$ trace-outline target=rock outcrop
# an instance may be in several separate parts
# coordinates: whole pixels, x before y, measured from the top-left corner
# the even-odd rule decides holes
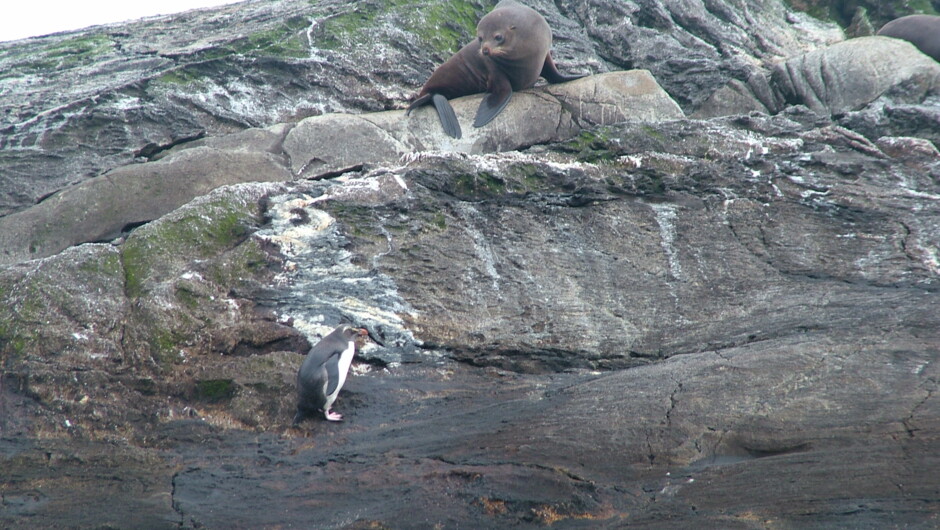
[[[444,137],[430,109],[403,116],[399,103],[488,6],[473,3],[428,5],[254,3],[28,42],[34,59],[60,60],[61,76],[87,73],[68,94],[50,92],[51,80],[35,80],[35,98],[5,126],[0,166],[35,177],[32,187],[12,176],[0,219],[0,526],[393,528],[538,526],[581,527],[936,527],[940,454],[940,168],[937,66],[906,44],[880,38],[856,39],[829,46],[833,29],[774,2],[584,2],[537,3],[555,30],[559,60],[601,71],[640,66],[651,71],[612,72],[516,94],[503,116],[457,141]],[[343,423],[312,422],[293,430],[294,378],[309,344],[345,318],[368,327],[384,345],[365,340],[337,404]],[[42,69],[6,47],[0,62],[16,66],[2,87]],[[468,123],[479,97],[454,101],[458,116]],[[171,20],[192,22],[190,35],[167,31]],[[107,70],[121,73],[117,85],[94,82]],[[28,90],[7,91],[14,106]],[[293,109],[304,91],[312,107]]]
[[[805,105],[820,114],[841,116],[847,112],[860,110],[882,97],[889,97],[896,103],[918,104],[928,97],[940,95],[940,63],[923,54],[911,44],[901,40],[882,37],[864,37],[844,42],[803,55],[780,64],[773,71],[773,84],[787,103]]]
[[[403,110],[362,115],[332,114],[309,118],[296,124],[280,124],[264,129],[250,129],[226,136],[197,140],[161,154],[155,162],[126,165],[61,191],[26,210],[0,218],[0,263],[11,263],[50,256],[78,243],[111,240],[124,230],[155,219],[220,186],[242,182],[289,181],[295,178],[321,178],[380,163],[393,163],[407,154],[433,149],[477,153],[511,150],[570,138],[585,128],[631,120],[654,122],[684,117],[681,110],[645,71],[607,73],[554,87],[518,93],[491,128],[471,129],[465,139],[441,143],[437,116],[427,112],[408,120]],[[470,121],[482,96],[471,96],[453,102],[455,110],[464,121]]]
[[[475,36],[475,23],[493,4],[479,1],[406,2],[386,3],[373,0],[354,4],[287,0],[278,2],[252,2],[33,39],[0,44],[0,88],[5,106],[0,120],[0,216],[23,209],[62,188],[128,163],[146,161],[168,148],[206,136],[218,136],[251,127],[260,128],[321,114],[373,112],[403,108],[434,68]],[[756,71],[766,71],[775,62],[843,38],[838,27],[787,10],[779,0],[760,0],[747,6],[667,0],[620,1],[582,0],[575,2],[532,2],[546,16],[555,36],[553,53],[563,71],[582,74],[646,68],[688,114],[731,78],[746,80]]]

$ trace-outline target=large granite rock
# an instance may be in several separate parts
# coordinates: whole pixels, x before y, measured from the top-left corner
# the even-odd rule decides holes
[[[773,72],[773,84],[787,103],[805,105],[816,112],[827,115],[841,115],[847,112],[860,110],[883,96],[891,97],[895,103],[917,104],[932,96],[940,97],[940,64],[924,54],[905,41],[883,37],[864,37],[840,43],[802,55],[778,65]]]

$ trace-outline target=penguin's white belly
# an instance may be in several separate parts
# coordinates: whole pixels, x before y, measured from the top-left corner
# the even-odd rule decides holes
[[[355,344],[353,341],[349,341],[346,349],[341,353],[338,365],[338,382],[335,391],[326,397],[331,404],[335,399],[345,382],[355,351]]]

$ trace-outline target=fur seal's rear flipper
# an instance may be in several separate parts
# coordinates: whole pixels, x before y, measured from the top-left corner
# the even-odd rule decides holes
[[[412,110],[423,105],[427,104],[432,98],[433,94],[429,93],[426,93],[414,101],[408,106],[406,111],[406,115],[409,115]]]
[[[568,76],[561,73],[557,68],[550,53],[547,53],[540,75],[542,77],[549,83],[561,83],[571,81],[585,77],[585,75],[578,75]]]
[[[462,132],[458,121],[454,111],[447,99],[443,95],[437,94],[433,94],[432,101],[437,112],[444,131],[446,134],[456,139],[462,138]]]
[[[481,127],[487,124],[495,118],[506,106],[510,101],[513,91],[509,79],[504,75],[495,75],[492,80],[488,92],[481,102],[475,117],[473,127]]]
[[[453,109],[445,96],[437,93],[426,93],[411,103],[406,110],[406,115],[410,114],[411,111],[430,102],[434,105],[445,133],[453,138],[460,139],[462,135],[460,126]]]

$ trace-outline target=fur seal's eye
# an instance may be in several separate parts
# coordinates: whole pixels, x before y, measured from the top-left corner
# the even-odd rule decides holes
[[[478,36],[478,42],[482,43],[483,39],[483,37],[482,36]]]
[[[504,38],[502,34],[496,34],[494,37],[494,41],[498,43],[502,43],[504,40]]]

